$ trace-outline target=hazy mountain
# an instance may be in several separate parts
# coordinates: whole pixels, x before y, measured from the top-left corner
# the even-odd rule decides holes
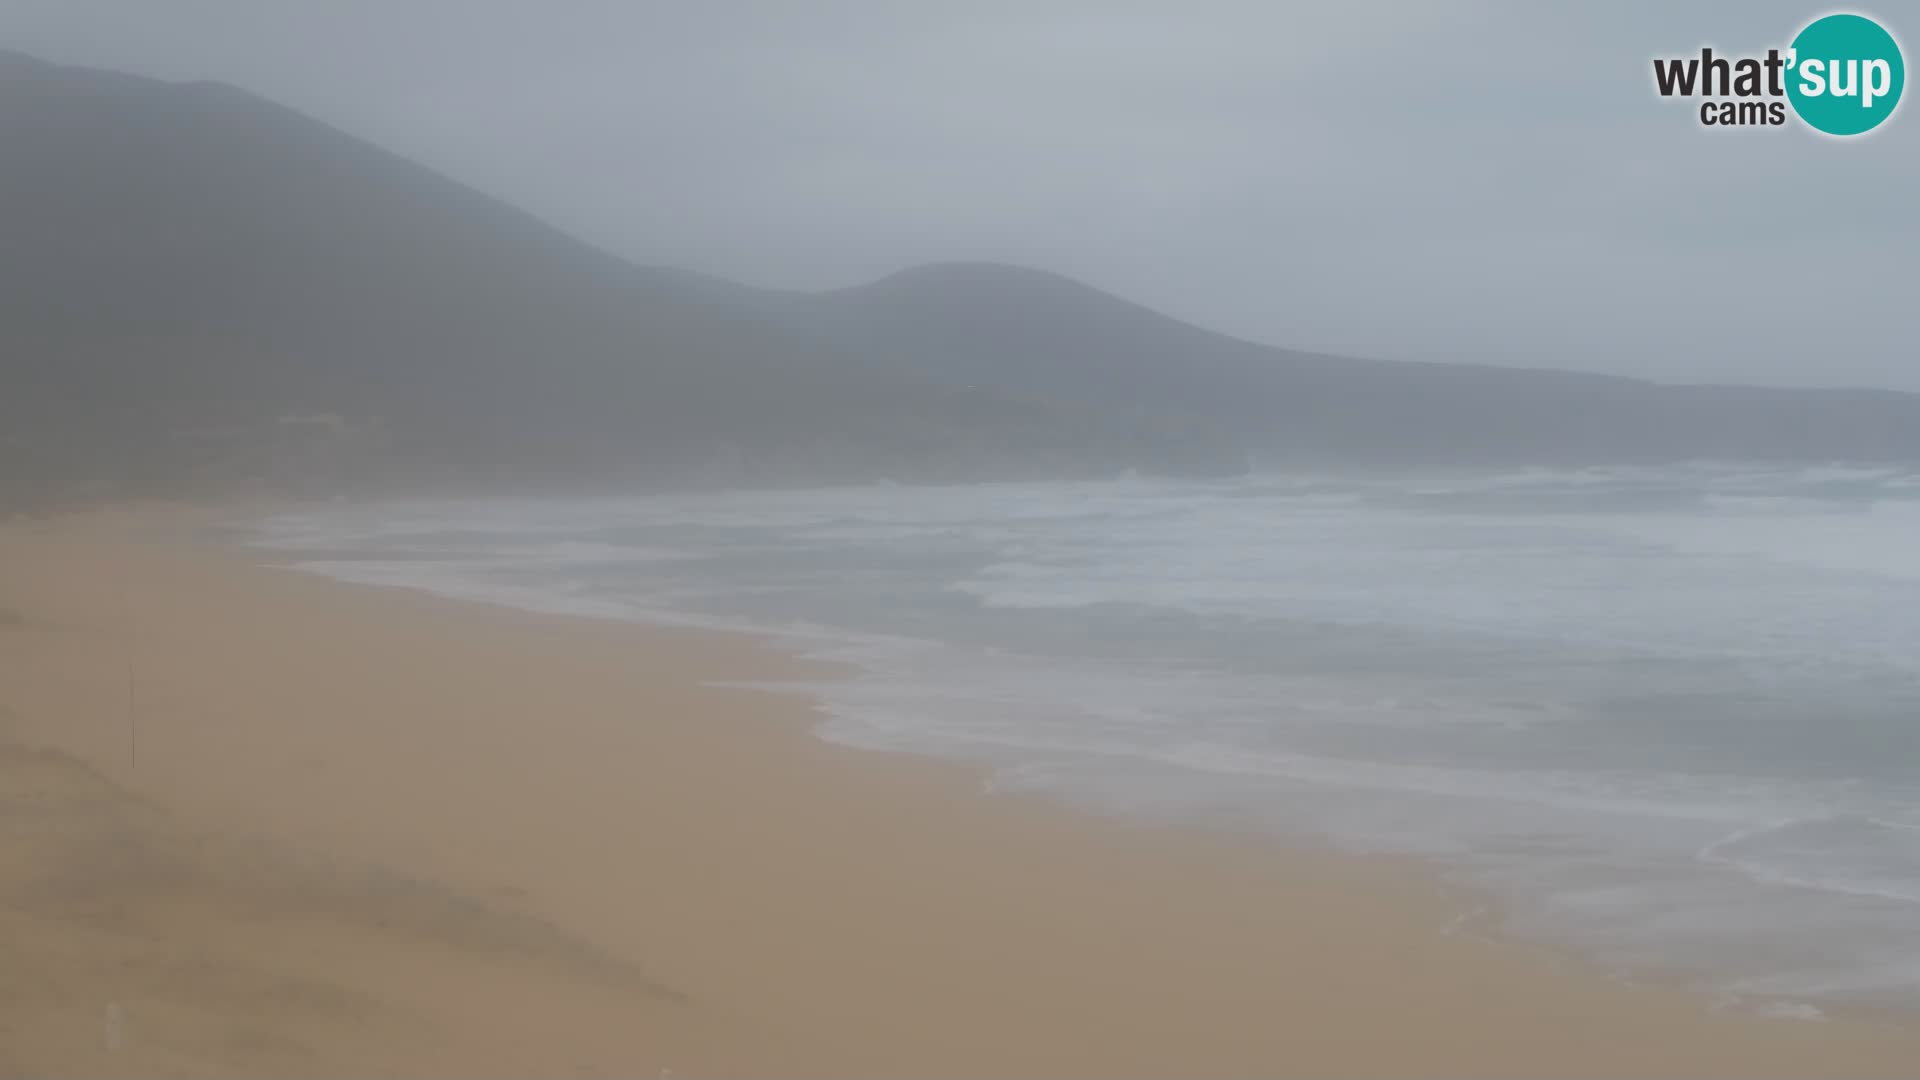
[[[1614,376],[1469,365],[1393,362],[1336,357],[1263,346],[1204,330],[1053,274],[1007,266],[951,263],[908,270],[869,285],[821,296],[839,334],[897,367],[1036,395],[1074,399],[1108,410],[1143,410],[1204,418],[1209,425],[1266,459],[1366,463],[1621,463],[1706,458],[1920,461],[1920,395],[1868,390],[1811,390],[1663,385]]]
[[[636,268],[547,227],[529,216],[314,121],[226,86],[169,84],[0,55],[0,214],[9,225],[0,253],[0,349],[8,388],[0,412],[16,471],[54,471],[114,488],[138,470],[149,487],[193,471],[228,479],[310,458],[319,444],[363,473],[429,482],[623,478],[654,481],[1111,472],[1131,465],[1220,468],[1225,443],[1180,445],[1151,430],[1079,409],[850,364],[821,336],[788,325],[785,299],[675,271]]]
[[[1920,398],[1896,393],[1673,387],[1599,376],[1341,359],[1255,345],[1185,324],[1055,275],[999,265],[946,265],[910,270],[864,287],[817,295],[776,293],[624,262],[481,194],[306,117],[225,86],[161,82],[0,54],[0,217],[8,224],[0,255],[0,484],[151,490],[257,481],[401,485],[951,478],[1239,469],[1247,452],[1284,461],[1593,462],[1708,457],[1920,460]]]

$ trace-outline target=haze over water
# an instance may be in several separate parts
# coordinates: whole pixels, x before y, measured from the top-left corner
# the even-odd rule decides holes
[[[1272,831],[1356,848],[1435,856],[1499,900],[1506,932],[1576,945],[1629,974],[1693,976],[1766,1008],[1851,996],[1920,1001],[1920,477],[1900,469],[1787,469],[1707,464],[1673,468],[904,487],[584,499],[407,502],[302,512],[267,521],[260,537],[319,573],[545,610],[699,622],[776,632],[806,651],[851,662],[858,674],[823,686],[825,737],[858,746],[964,756],[992,763],[995,788],[1039,790],[1104,810]]]

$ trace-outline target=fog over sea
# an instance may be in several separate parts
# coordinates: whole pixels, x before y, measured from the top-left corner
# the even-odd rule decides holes
[[[1834,997],[1920,1005],[1920,474],[1900,470],[1697,465],[1666,468],[1331,476],[1263,474],[1239,480],[858,487],[764,493],[355,504],[283,514],[261,524],[257,540],[306,569],[349,581],[406,586],[538,610],[771,631],[801,651],[847,662],[856,674],[820,686],[823,737],[854,746],[958,756],[990,763],[994,789],[1038,790],[1104,812],[1217,824],[1361,850],[1430,855],[1499,902],[1501,933],[1575,946],[1623,974],[1699,980],[1744,1006],[1813,1017]]]

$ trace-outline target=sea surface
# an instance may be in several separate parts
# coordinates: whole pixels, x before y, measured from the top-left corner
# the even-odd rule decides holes
[[[1104,812],[1205,823],[1361,850],[1430,856],[1497,901],[1501,933],[1578,948],[1626,977],[1681,978],[1714,988],[1728,1004],[1815,1018],[1836,999],[1920,1005],[1920,474],[1902,470],[1704,464],[1654,469],[1266,476],[1227,481],[861,487],[688,495],[345,504],[273,517],[255,539],[314,573],[547,611],[753,629],[851,666],[852,675],[811,689],[825,701],[821,736],[852,746],[964,757],[989,764],[994,789],[1044,792]]]

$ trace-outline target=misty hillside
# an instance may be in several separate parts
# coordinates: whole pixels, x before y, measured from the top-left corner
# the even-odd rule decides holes
[[[939,479],[1239,470],[1249,455],[1279,461],[1572,463],[1710,457],[1920,460],[1920,398],[1895,393],[1664,387],[1612,377],[1343,359],[1270,348],[1204,331],[1049,273],[991,265],[926,266],[859,288],[815,295],[773,293],[624,262],[477,192],[308,118],[225,85],[167,83],[0,54],[0,211],[9,226],[0,254],[0,482],[17,490],[172,491],[291,482],[316,491],[375,485]]]
[[[911,269],[866,286],[823,295],[831,324],[862,351],[926,374],[971,379],[1017,392],[1079,400],[1111,411],[1140,410],[1196,416],[1266,460],[1351,463],[1550,464],[1653,462],[1703,458],[1803,460],[1920,460],[1920,395],[1868,390],[1811,390],[1663,385],[1614,376],[1469,365],[1378,361],[1320,355],[1259,345],[1191,326],[1055,274],[1006,266],[953,264]]]
[[[173,85],[0,54],[0,209],[9,227],[0,255],[0,341],[9,391],[0,407],[13,468],[115,487],[138,469],[142,485],[163,487],[189,472],[223,480],[313,457],[315,441],[377,479],[488,483],[539,480],[742,481],[833,476],[970,477],[1031,469],[1058,474],[1108,473],[1132,465],[1218,469],[1229,450],[1092,413],[914,376],[858,370],[818,336],[780,325],[762,293],[677,272],[637,268],[565,236],[516,210],[302,116],[223,85]]]

